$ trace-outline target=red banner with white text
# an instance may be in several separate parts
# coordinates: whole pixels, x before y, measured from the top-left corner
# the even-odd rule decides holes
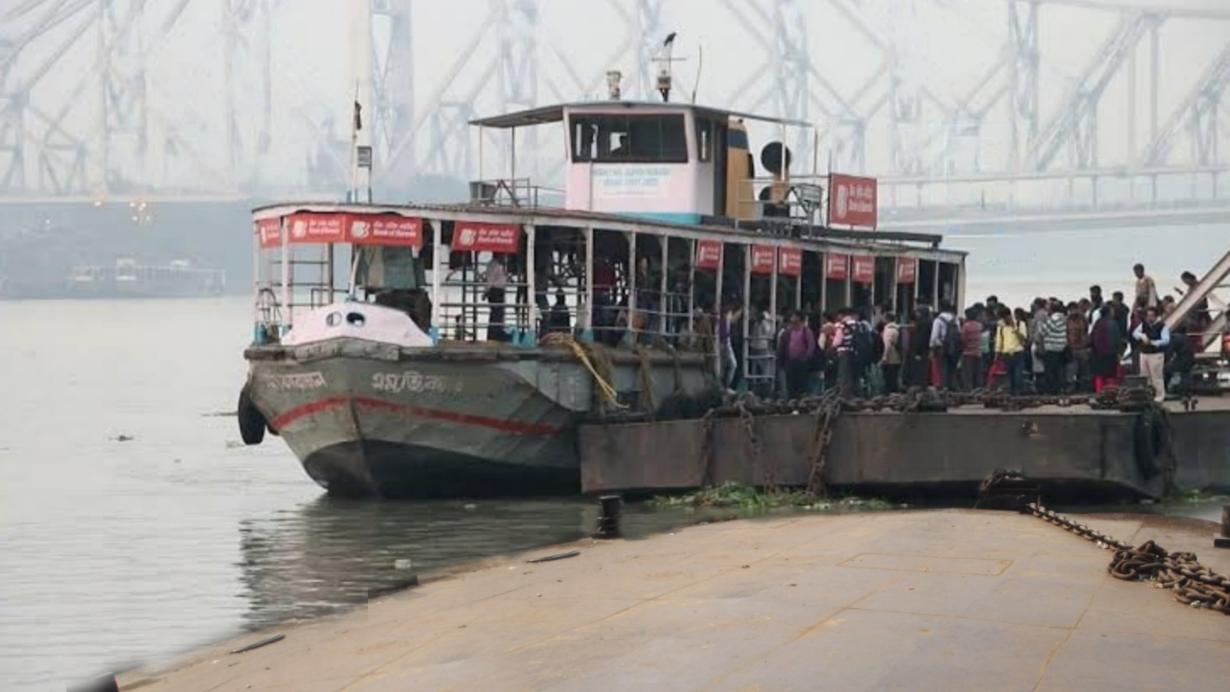
[[[830,175],[830,185],[828,205],[828,224],[835,225],[861,226],[875,228],[877,224],[877,182],[875,178],[858,177],[834,173]]]
[[[843,280],[847,278],[848,274],[848,255],[830,253],[825,255],[824,270],[825,279]]]
[[[456,251],[492,252],[498,254],[513,254],[519,250],[522,235],[520,226],[515,224],[501,224],[481,222],[457,221],[454,225],[454,229],[451,250]]]
[[[917,274],[917,259],[910,257],[898,257],[896,263],[896,282],[899,284],[911,284],[915,283]]]
[[[865,255],[854,255],[852,258],[852,280],[857,283],[870,284],[874,282],[875,266],[875,261],[873,256]]]
[[[796,277],[800,275],[802,271],[802,250],[798,248],[783,247],[778,250],[779,258],[778,272],[783,275],[792,277]]]
[[[753,274],[768,275],[773,273],[776,247],[763,245],[752,245],[750,250],[751,256],[751,262],[750,269]]]
[[[721,262],[722,244],[720,241],[712,240],[698,240],[696,244],[696,249],[695,268],[700,269],[710,269],[715,270],[719,268]]]
[[[289,243],[304,244],[352,243],[359,245],[381,245],[420,248],[423,243],[423,219],[394,214],[334,213],[300,212],[284,217]],[[282,218],[267,218],[255,221],[261,247],[267,249],[281,246]]]

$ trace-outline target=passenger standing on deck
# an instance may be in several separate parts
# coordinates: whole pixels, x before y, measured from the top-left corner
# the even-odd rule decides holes
[[[931,383],[935,388],[955,391],[957,387],[957,371],[962,351],[961,333],[956,321],[955,310],[951,304],[942,302],[939,315],[933,322],[929,343],[933,365]]]
[[[837,318],[831,312],[825,312],[822,317],[822,323],[818,331],[817,342],[818,348],[822,358],[822,372],[823,390],[828,391],[835,389],[837,385],[837,339],[838,325]]]
[[[1093,326],[1090,339],[1091,354],[1090,365],[1095,393],[1099,393],[1108,388],[1118,386],[1119,364],[1124,349],[1122,332],[1117,315],[1117,311],[1112,304],[1106,306]]]
[[[782,335],[779,351],[784,364],[787,396],[793,399],[803,396],[806,392],[813,357],[817,346],[816,341],[799,311],[791,311],[788,326]]]
[[[1068,305],[1067,324],[1067,346],[1071,357],[1067,367],[1067,379],[1071,386],[1072,391],[1088,391],[1090,379],[1089,370],[1091,354],[1090,350],[1089,331],[1085,310],[1081,309],[1080,304],[1073,303]]]
[[[1136,300],[1139,301],[1143,298],[1145,302],[1145,307],[1157,307],[1159,303],[1159,299],[1155,282],[1152,277],[1146,275],[1144,265],[1138,263],[1133,266],[1133,271],[1136,278],[1135,289]]]
[[[1086,316],[1091,326],[1100,316],[1101,311],[1104,301],[1102,293],[1102,288],[1098,285],[1092,285],[1089,289],[1089,301],[1091,305],[1090,311]]]
[[[902,356],[901,332],[895,313],[889,312],[884,315],[884,323],[881,338],[883,346],[883,354],[880,361],[885,388],[885,393],[890,394],[897,392],[900,388]]]
[[[983,330],[979,312],[976,308],[970,308],[965,311],[965,320],[961,325],[960,333],[962,344],[962,352],[960,364],[960,377],[963,391],[971,391],[981,387],[983,382],[982,369],[982,342]]]
[[[857,367],[856,340],[860,337],[861,327],[852,310],[844,308],[838,312],[839,318],[835,339],[837,358],[837,375],[839,392],[842,397],[852,398],[858,394],[859,382]]]
[[[1049,313],[1039,329],[1037,340],[1042,349],[1042,358],[1044,367],[1042,393],[1056,395],[1062,393],[1066,359],[1068,352],[1067,324],[1066,307],[1059,302],[1051,304]]]
[[[507,281],[507,274],[502,255],[495,254],[487,265],[484,278],[486,286],[484,295],[489,305],[489,318],[487,332],[488,341],[506,341],[507,337],[504,326],[505,300]]]
[[[1015,320],[1011,310],[1006,306],[999,306],[999,319],[996,329],[994,342],[995,359],[1002,363],[1009,380],[1010,393],[1016,395],[1024,392],[1023,374],[1025,350],[1028,340],[1024,324]]]
[[[734,383],[738,364],[735,354],[732,335],[734,326],[734,321],[740,308],[733,309],[726,307],[723,311],[719,319],[718,331],[719,351],[721,357],[722,373],[722,382],[727,389],[731,389]]]
[[[1159,319],[1158,309],[1154,307],[1147,307],[1143,321],[1135,329],[1132,334],[1133,341],[1139,345],[1141,372],[1153,387],[1155,401],[1162,402],[1165,397],[1165,386],[1164,375],[1165,355],[1170,342],[1170,331]]]
[[[915,318],[909,332],[909,337],[906,350],[909,356],[906,366],[908,370],[908,384],[912,387],[920,387],[924,388],[931,385],[932,379],[932,364],[930,342],[934,321],[929,307],[924,305],[916,309]]]

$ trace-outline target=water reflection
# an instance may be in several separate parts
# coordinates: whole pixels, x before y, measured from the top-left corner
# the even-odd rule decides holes
[[[239,525],[241,554],[240,577],[248,607],[244,624],[251,629],[270,626],[286,620],[330,614],[366,602],[369,593],[396,586],[413,574],[434,571],[464,562],[578,539],[592,533],[597,519],[597,503],[581,499],[564,500],[376,502],[352,501],[324,496],[300,507],[263,518],[242,520]],[[623,531],[628,538],[636,538],[722,513],[716,509],[708,514],[678,510],[653,510],[641,505],[629,505],[624,508]],[[398,560],[411,560],[412,570],[397,569]]]

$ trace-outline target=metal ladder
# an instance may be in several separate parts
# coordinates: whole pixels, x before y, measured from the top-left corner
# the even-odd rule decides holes
[[[1166,328],[1173,330],[1194,310],[1197,304],[1203,300],[1208,299],[1208,308],[1211,315],[1217,313],[1204,334],[1199,352],[1203,352],[1226,330],[1229,310],[1214,296],[1214,290],[1230,288],[1230,249],[1221,258],[1183,297],[1174,310],[1164,321]]]

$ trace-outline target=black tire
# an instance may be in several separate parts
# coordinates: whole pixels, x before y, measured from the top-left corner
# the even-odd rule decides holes
[[[237,415],[241,438],[246,445],[259,445],[263,440],[267,424],[263,415],[256,407],[249,396],[247,385],[245,385],[240,392],[237,408]]]

